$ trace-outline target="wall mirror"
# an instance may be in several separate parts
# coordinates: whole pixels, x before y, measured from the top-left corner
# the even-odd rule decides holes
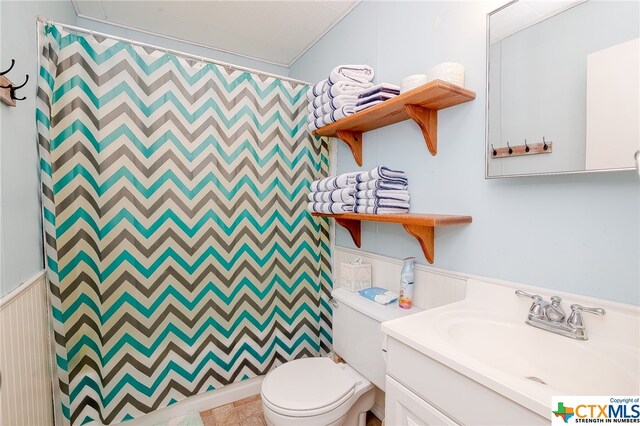
[[[486,178],[493,178],[528,175],[573,173],[636,168],[634,156],[640,147],[640,1],[540,1],[516,0],[490,13],[487,24],[487,89]]]

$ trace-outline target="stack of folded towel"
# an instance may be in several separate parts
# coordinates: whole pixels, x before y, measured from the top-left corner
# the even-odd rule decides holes
[[[401,171],[392,170],[384,166],[380,166],[370,171],[359,173],[354,177],[355,183],[355,192],[354,196],[355,200],[354,212],[358,213],[373,214],[385,214],[404,213],[409,211],[410,205],[410,198],[408,188],[408,181],[405,173]]]
[[[387,83],[381,83],[374,86],[359,95],[356,105],[355,110],[357,112],[388,100],[400,94],[400,87],[398,86]]]
[[[311,187],[312,192],[308,194],[309,202],[307,207],[309,211],[319,213],[336,214],[353,212],[355,203],[355,177],[359,172],[352,172],[336,176],[326,178],[312,182]]]
[[[315,130],[350,115],[355,113],[359,95],[373,86],[372,82],[374,75],[373,69],[367,65],[342,65],[334,68],[331,72],[329,78],[318,83],[307,91],[306,97],[310,102],[308,109],[308,122],[310,130]]]

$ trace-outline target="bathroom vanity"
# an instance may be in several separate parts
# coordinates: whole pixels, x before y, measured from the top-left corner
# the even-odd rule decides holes
[[[525,324],[532,302],[515,296],[515,286],[469,280],[465,300],[381,324],[382,330],[388,337],[385,413],[388,425],[462,424],[523,425],[550,424],[552,396],[575,395],[640,395],[640,313],[637,307],[570,294],[557,294],[566,302],[560,302],[560,307],[575,303],[606,308],[606,316],[588,316],[584,321],[588,340],[581,341]],[[519,286],[548,300],[553,296],[548,290]]]

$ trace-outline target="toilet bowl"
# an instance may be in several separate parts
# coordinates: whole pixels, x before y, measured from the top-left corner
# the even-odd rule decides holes
[[[290,361],[267,373],[262,384],[263,411],[268,425],[283,426],[293,425],[316,426],[364,426],[366,422],[366,412],[373,407],[376,387],[384,391],[386,378],[385,339],[380,328],[383,322],[416,312],[418,308],[404,309],[395,304],[380,305],[355,293],[339,288],[332,291],[331,305],[333,314],[332,335],[334,352],[348,363],[337,364],[328,358],[309,358]]]
[[[347,364],[338,364],[327,358],[306,358],[285,363],[267,374],[263,381],[261,393],[265,418],[268,424],[274,426],[300,425],[311,426],[366,425],[366,412],[373,406],[375,397],[375,388],[373,384]]]

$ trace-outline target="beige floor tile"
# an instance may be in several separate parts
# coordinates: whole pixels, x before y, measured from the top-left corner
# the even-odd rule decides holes
[[[265,422],[263,417],[262,414],[258,414],[260,415],[254,415],[241,419],[241,426],[266,426],[266,422]]]
[[[205,426],[217,426],[215,419],[213,415],[207,416],[203,416],[201,413],[201,418],[204,425]]]
[[[230,426],[234,425],[239,424],[239,419],[234,408],[232,404],[226,404],[213,409],[213,413],[217,426]]]
[[[258,400],[262,399],[261,398],[259,394],[258,394],[233,402],[234,407],[238,407],[238,406],[242,405]]]
[[[235,410],[238,416],[241,420],[248,417],[258,415],[262,415],[262,403],[259,399],[235,407]]]
[[[208,410],[207,410],[200,412],[201,417],[207,417],[215,415],[213,413],[214,409],[210,409]]]

